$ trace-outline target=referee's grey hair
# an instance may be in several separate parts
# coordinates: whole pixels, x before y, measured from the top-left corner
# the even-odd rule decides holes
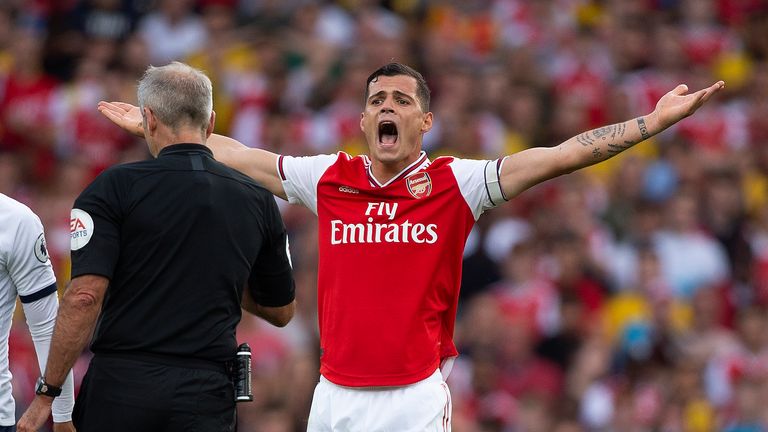
[[[181,62],[173,62],[167,65],[158,67],[150,66],[145,72],[138,85],[138,101],[142,111],[145,106],[152,109],[154,114],[160,122],[176,131],[182,126],[199,127],[203,132],[207,130],[212,110],[212,84],[210,80],[204,73]]]

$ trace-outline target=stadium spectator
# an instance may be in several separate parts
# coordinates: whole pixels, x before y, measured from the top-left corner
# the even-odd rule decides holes
[[[204,45],[207,39],[207,30],[201,18],[193,12],[194,1],[190,0],[160,0],[157,9],[144,16],[138,24],[138,33],[144,40],[149,50],[150,61],[155,64],[164,64],[175,59],[183,59],[199,46]]]
[[[692,195],[693,191],[683,189],[678,192],[671,200],[667,207],[665,229],[658,233],[654,240],[662,267],[662,271],[666,279],[670,284],[675,296],[690,299],[696,291],[704,287],[716,286],[725,282],[730,274],[730,268],[727,255],[722,245],[707,232],[700,228],[699,215],[696,198]]]
[[[560,313],[559,309],[560,299],[559,293],[554,284],[543,275],[538,262],[541,252],[532,241],[524,241],[514,246],[502,264],[502,279],[487,288],[494,300],[499,306],[503,315],[507,318],[525,327],[530,333],[534,341],[545,336],[550,336],[557,332],[559,328]]]
[[[13,35],[11,49],[14,61],[8,74],[3,76],[0,88],[0,120],[3,126],[0,130],[0,150],[17,152],[20,156],[24,175],[41,182],[50,181],[55,168],[54,145],[54,128],[53,103],[58,85],[55,79],[46,73],[42,66],[42,53],[43,35],[31,29],[16,27]]]

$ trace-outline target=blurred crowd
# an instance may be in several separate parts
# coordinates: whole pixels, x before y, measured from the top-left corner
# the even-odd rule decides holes
[[[95,110],[98,100],[135,101],[135,83],[146,67],[178,59],[206,71],[213,80],[217,131],[251,146],[291,155],[367,151],[358,127],[366,75],[393,59],[423,72],[432,90],[435,126],[423,143],[430,156],[494,158],[535,146],[551,146],[583,131],[649,113],[658,99],[681,82],[696,90],[723,78],[727,87],[691,118],[604,164],[544,183],[481,217],[467,244],[456,338],[461,354],[449,379],[453,397],[454,432],[710,432],[768,432],[768,120],[768,0],[4,0],[0,2],[0,192],[27,203],[42,218],[61,288],[69,278],[69,211],[75,197],[106,166],[149,157],[144,143],[111,125]],[[245,315],[237,336],[254,347],[254,402],[238,406],[241,432],[290,432],[303,430],[319,368],[316,314],[316,222],[305,208],[280,204],[291,236],[299,312],[287,329],[276,329]],[[38,370],[22,316],[17,316],[11,339],[11,361],[19,412],[28,404]],[[90,357],[86,351],[75,369],[79,381]]]

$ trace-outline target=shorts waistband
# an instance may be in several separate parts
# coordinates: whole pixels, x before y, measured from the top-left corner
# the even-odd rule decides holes
[[[102,352],[94,354],[94,359],[104,358],[105,359],[119,359],[132,360],[150,363],[155,363],[168,366],[192,369],[202,369],[216,371],[224,373],[230,373],[232,366],[232,362],[218,362],[211,360],[189,357],[184,357],[172,355],[140,352],[113,352],[105,353]]]
[[[363,386],[359,387],[347,386],[336,384],[326,378],[322,375],[320,375],[320,382],[324,382],[336,387],[353,390],[388,390],[407,387],[414,386],[423,383],[435,381],[443,381],[443,376],[439,368],[428,377],[416,382],[410,384],[393,386]]]

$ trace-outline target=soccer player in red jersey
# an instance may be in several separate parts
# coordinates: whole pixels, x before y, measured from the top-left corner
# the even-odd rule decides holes
[[[403,431],[450,430],[450,394],[444,380],[450,371],[451,359],[458,355],[452,339],[459,292],[463,248],[471,228],[481,214],[540,182],[606,160],[689,116],[725,85],[722,81],[691,94],[683,84],[664,95],[650,114],[582,133],[552,148],[532,148],[495,160],[471,160],[445,156],[430,160],[422,149],[422,138],[433,126],[433,115],[429,110],[429,90],[421,74],[407,66],[393,62],[375,71],[367,80],[360,126],[368,145],[369,155],[353,156],[343,153],[303,157],[281,156],[264,150],[248,148],[229,138],[215,135],[209,141],[217,159],[247,174],[281,198],[307,207],[319,217],[318,313],[321,341],[321,379],[315,390],[308,426],[309,431]],[[125,129],[142,136],[140,110],[130,104],[100,102],[101,113]]]

